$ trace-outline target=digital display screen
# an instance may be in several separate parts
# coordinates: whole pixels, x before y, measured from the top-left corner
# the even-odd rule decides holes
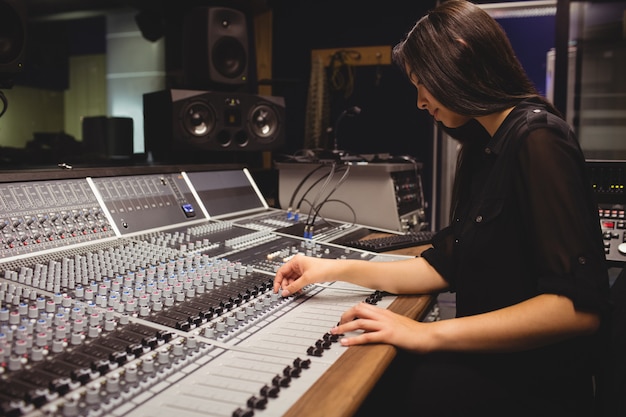
[[[195,211],[192,205],[188,203],[182,205],[182,208],[184,212],[187,217],[195,217]]]
[[[227,171],[189,172],[187,174],[201,201],[205,206],[208,212],[212,217],[241,212],[247,210],[264,209],[263,202],[257,193],[252,184],[245,174],[243,170],[229,170]]]

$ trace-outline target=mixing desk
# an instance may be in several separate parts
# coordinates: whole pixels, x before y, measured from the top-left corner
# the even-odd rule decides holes
[[[0,284],[0,416],[211,416],[284,416],[346,351],[329,332],[345,309],[361,301],[388,308],[398,297],[339,282],[307,287],[301,294],[284,298],[272,292],[273,273],[286,260],[299,254],[335,259],[394,260],[406,257],[378,254],[288,233],[293,229],[280,210],[268,208],[246,169],[198,172],[174,172],[11,182],[0,184],[0,229],[2,233]],[[358,225],[324,222],[327,236],[353,231]]]

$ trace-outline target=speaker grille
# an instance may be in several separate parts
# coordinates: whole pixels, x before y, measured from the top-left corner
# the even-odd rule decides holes
[[[245,80],[245,72],[247,69],[247,52],[240,41],[232,37],[225,37],[217,40],[213,48],[211,58],[217,72],[225,78],[234,80],[238,82]]]
[[[248,119],[249,127],[250,132],[258,138],[262,142],[271,141],[275,136],[278,129],[280,128],[279,123],[280,123],[278,114],[273,107],[263,104],[259,104],[251,109],[250,115]]]
[[[183,129],[186,132],[190,135],[196,137],[200,137],[208,135],[212,133],[216,126],[216,117],[214,109],[208,103],[201,101],[192,101],[192,102],[184,106],[180,117]]]

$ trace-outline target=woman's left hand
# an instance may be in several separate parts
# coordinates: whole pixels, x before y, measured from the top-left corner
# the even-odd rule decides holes
[[[342,314],[339,325],[330,330],[332,334],[342,334],[353,332],[362,331],[355,335],[347,335],[339,340],[343,346],[351,346],[364,344],[381,343],[390,344],[400,348],[422,353],[429,352],[428,333],[425,328],[426,324],[414,320],[386,309],[380,308],[370,304],[363,302],[352,307]]]

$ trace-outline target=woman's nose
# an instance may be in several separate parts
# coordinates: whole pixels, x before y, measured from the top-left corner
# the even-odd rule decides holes
[[[423,96],[418,93],[417,100],[417,105],[418,109],[426,109],[427,105],[427,101]]]

